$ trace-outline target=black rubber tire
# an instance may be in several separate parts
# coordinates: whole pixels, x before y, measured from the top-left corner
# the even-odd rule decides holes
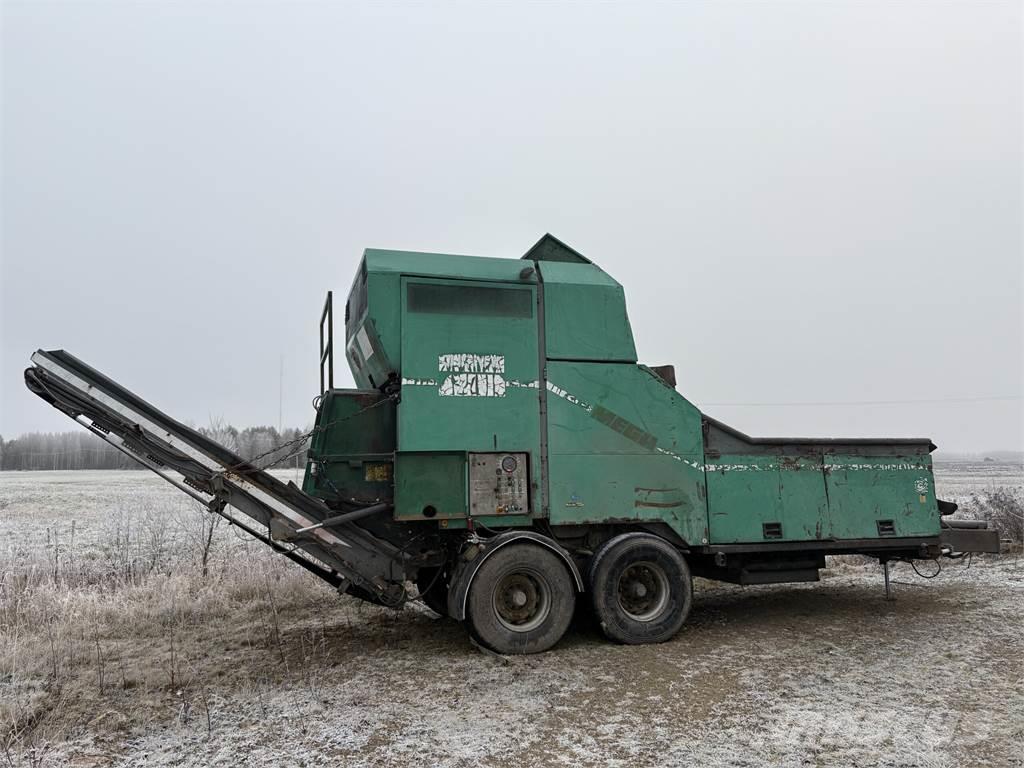
[[[548,650],[562,638],[573,617],[576,599],[575,583],[567,567],[556,554],[538,545],[529,543],[511,543],[500,548],[485,560],[475,575],[469,589],[466,605],[466,622],[474,637],[483,645],[501,654],[525,654],[538,653]],[[537,611],[535,616],[523,622],[524,630],[515,629],[499,614],[500,588],[517,579],[528,579],[537,589],[537,594],[545,594],[546,609]]]
[[[448,617],[448,582],[445,573],[438,574],[438,568],[421,568],[417,574],[416,584],[424,604],[433,611],[443,617]]]
[[[686,561],[676,548],[663,539],[651,534],[633,532],[614,537],[599,548],[592,558],[588,572],[588,584],[594,612],[604,634],[611,640],[626,644],[644,644],[664,642],[672,638],[679,630],[689,614],[692,603],[692,577]],[[650,608],[651,617],[640,620],[630,613],[622,603],[621,580],[632,565],[645,574],[652,574],[660,570],[663,580],[657,582],[658,603]]]

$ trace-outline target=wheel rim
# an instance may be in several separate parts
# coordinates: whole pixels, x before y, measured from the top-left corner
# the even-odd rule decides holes
[[[669,603],[669,581],[664,569],[655,563],[645,561],[634,563],[627,567],[619,577],[617,588],[618,603],[621,610],[631,619],[642,622],[649,622],[661,616]]]
[[[526,632],[538,628],[548,616],[551,606],[551,591],[546,579],[536,571],[520,570],[506,574],[496,583],[492,596],[494,613],[500,623],[509,630],[517,632]]]

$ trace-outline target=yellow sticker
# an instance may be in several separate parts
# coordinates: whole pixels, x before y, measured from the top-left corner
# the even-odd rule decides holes
[[[389,481],[392,476],[392,465],[388,463],[365,464],[365,481],[378,482]]]

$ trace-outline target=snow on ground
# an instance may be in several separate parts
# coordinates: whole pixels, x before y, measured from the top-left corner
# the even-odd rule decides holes
[[[896,600],[886,602],[879,566],[834,562],[820,583],[742,587],[699,581],[692,617],[674,641],[658,646],[613,646],[582,616],[554,651],[539,656],[498,658],[474,650],[461,627],[416,606],[396,614],[339,598],[304,574],[268,577],[265,596],[226,598],[191,622],[98,626],[97,644],[117,651],[121,672],[111,660],[107,675],[124,682],[96,692],[96,662],[80,662],[80,673],[46,704],[67,713],[46,742],[37,742],[43,765],[194,766],[350,765],[355,766],[788,766],[1023,766],[1024,758],[1024,558],[1002,556],[947,563],[940,578],[923,581],[904,563],[894,567]],[[0,573],[11,572],[45,544],[47,528],[60,528],[63,542],[72,516],[76,516],[77,556],[105,564],[111,555],[98,538],[154,515],[187,515],[188,503],[144,473],[0,473]],[[0,669],[0,692],[49,691],[44,674],[23,664]],[[984,491],[985,473],[953,476],[939,468],[938,486]],[[264,556],[226,537],[218,567],[230,568],[231,558]],[[206,588],[242,593],[226,576],[211,587],[189,587],[208,602]],[[185,661],[174,686],[166,678],[176,659]],[[143,510],[135,518],[122,504]],[[123,522],[110,529],[111,512]]]

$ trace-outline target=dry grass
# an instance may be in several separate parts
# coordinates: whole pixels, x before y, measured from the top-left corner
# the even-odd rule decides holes
[[[982,491],[973,492],[964,505],[961,515],[971,519],[984,520],[1000,531],[1001,537],[1019,546],[1024,540],[1024,489],[1017,487],[997,487]]]
[[[87,519],[88,536],[76,519],[56,522],[31,535],[14,536],[0,575],[0,761],[43,764],[51,746],[86,730],[115,734],[140,728],[174,710],[182,721],[204,716],[211,725],[210,686],[255,690],[299,677],[324,653],[323,631],[302,634],[298,651],[285,641],[283,625],[298,617],[320,619],[321,627],[351,624],[381,611],[336,594],[328,587],[192,503],[160,493],[113,494],[99,519]],[[5,507],[17,500],[4,496]]]

